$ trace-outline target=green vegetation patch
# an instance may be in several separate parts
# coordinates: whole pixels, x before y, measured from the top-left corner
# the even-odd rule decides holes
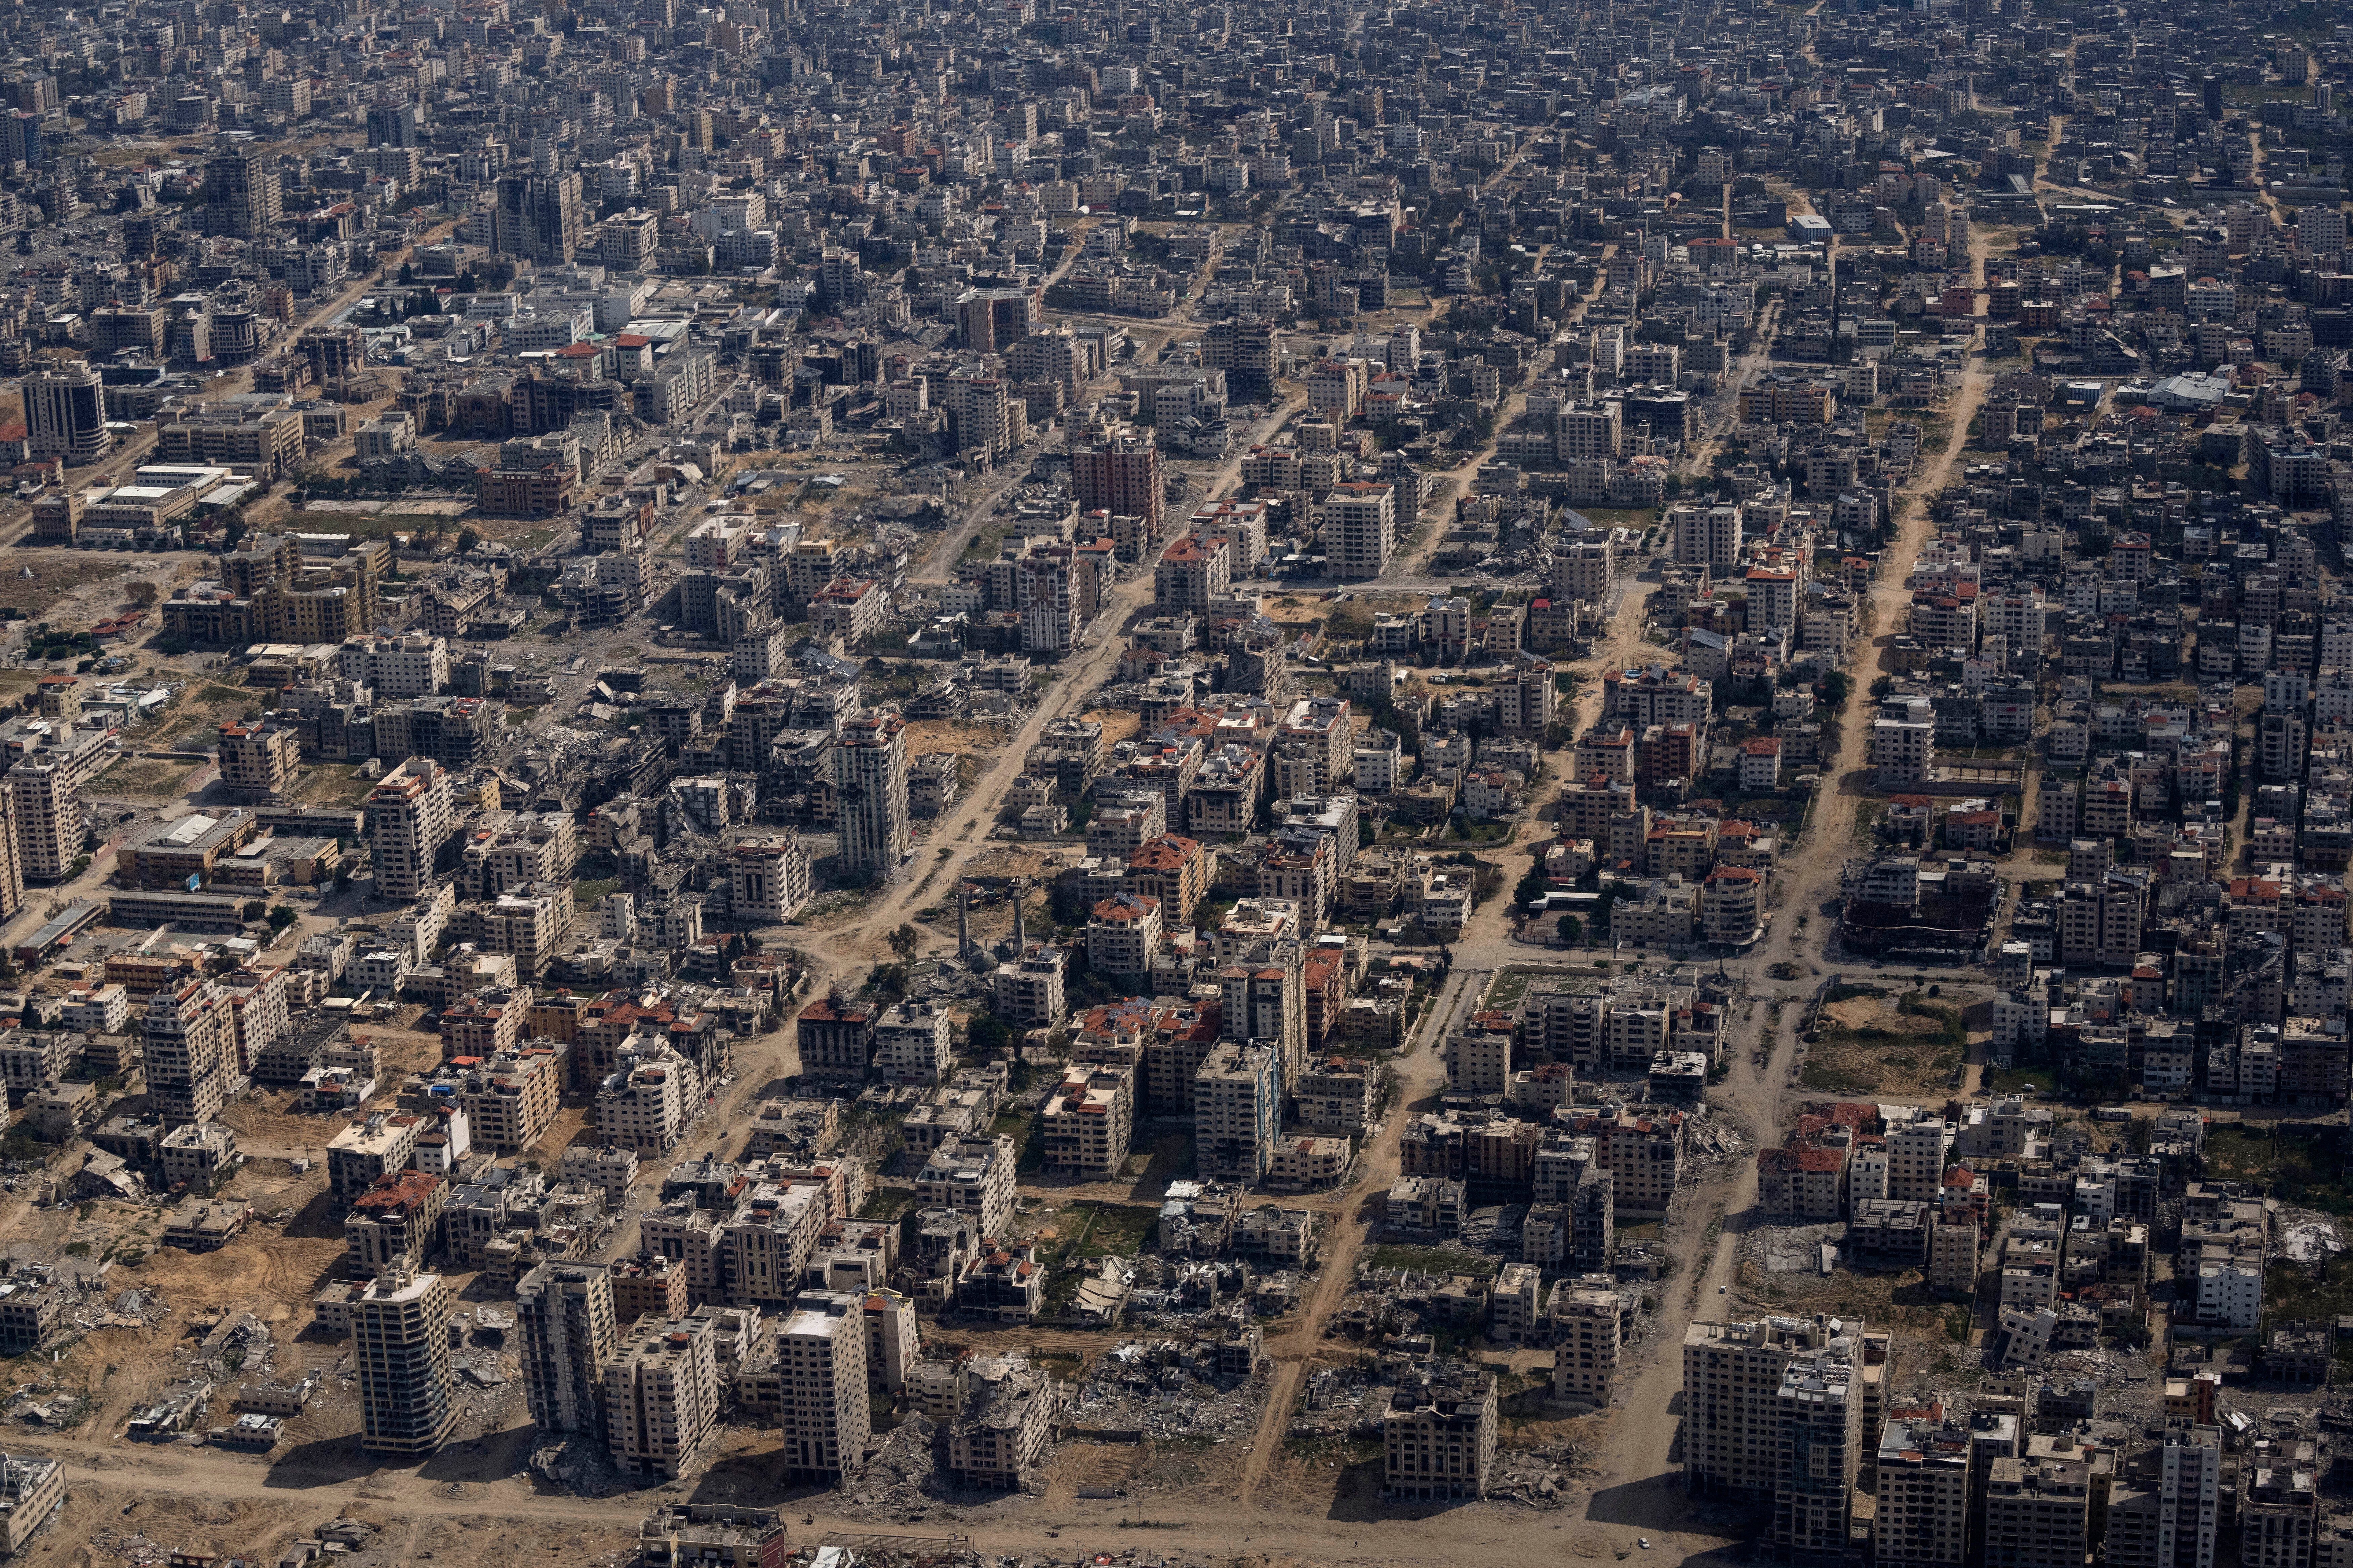
[[[1501,1258],[1440,1247],[1391,1245],[1369,1248],[1364,1258],[1373,1267],[1444,1275],[1465,1275],[1489,1279],[1499,1272]]]
[[[2261,1124],[2220,1124],[2209,1126],[2204,1152],[2206,1173],[2211,1179],[2237,1180],[2268,1186],[2270,1195],[2288,1204],[2339,1214],[2353,1214],[2353,1184],[2348,1184],[2343,1140],[2338,1133],[2278,1133]]]
[[[912,1188],[881,1185],[871,1191],[857,1217],[862,1220],[891,1221],[901,1217],[914,1206],[917,1196]]]

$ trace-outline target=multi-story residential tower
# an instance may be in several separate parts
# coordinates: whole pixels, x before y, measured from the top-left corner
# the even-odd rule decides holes
[[[1563,1282],[1551,1298],[1556,1349],[1553,1387],[1555,1400],[1589,1404],[1598,1409],[1606,1409],[1611,1401],[1621,1343],[1621,1309],[1615,1289]]]
[[[607,1447],[617,1468],[629,1474],[679,1476],[709,1440],[719,1419],[719,1378],[711,1318],[657,1319],[640,1318],[603,1364],[602,1385]]]
[[[198,1124],[213,1120],[227,1099],[244,1087],[243,1076],[236,1071],[232,1008],[229,995],[207,977],[164,987],[152,995],[143,1026],[145,1071],[157,1112],[169,1126]]]
[[[862,1298],[855,1294],[811,1290],[796,1299],[776,1340],[776,1355],[781,1387],[782,1469],[785,1479],[818,1481],[839,1480],[859,1465],[871,1429],[866,1337]]]
[[[445,1280],[436,1274],[413,1274],[403,1267],[378,1275],[352,1306],[352,1347],[363,1405],[362,1448],[377,1454],[420,1455],[436,1451],[453,1427],[457,1415],[448,1354],[448,1321],[451,1296]]]
[[[839,862],[846,870],[861,871],[876,877],[886,876],[906,858],[910,846],[904,721],[897,713],[882,711],[843,723],[834,755],[839,832]]]
[[[373,789],[365,804],[377,899],[401,903],[417,898],[432,877],[438,855],[455,829],[452,792],[448,771],[431,759],[412,756]]]
[[[280,177],[270,156],[253,144],[227,148],[207,159],[205,173],[206,228],[210,234],[245,239],[264,238],[282,216]]]
[[[580,174],[576,171],[548,174],[512,174],[498,179],[492,217],[492,251],[522,257],[549,265],[570,265],[582,245],[585,223],[584,204]]]
[[[1841,1337],[1795,1358],[1784,1371],[1774,1405],[1783,1465],[1775,1487],[1774,1542],[1777,1554],[1801,1560],[1842,1556],[1847,1549],[1851,1497],[1857,1475],[1862,1422],[1859,1342]]]
[[[1436,1361],[1419,1365],[1394,1393],[1383,1418],[1385,1491],[1391,1498],[1424,1500],[1483,1498],[1497,1447],[1497,1394],[1494,1375],[1484,1369],[1459,1362]]]
[[[1323,504],[1323,539],[1328,574],[1335,578],[1366,579],[1378,577],[1395,551],[1398,540],[1395,487],[1385,483],[1354,481],[1335,486]]]
[[[1073,495],[1082,512],[1103,510],[1115,516],[1135,516],[1145,521],[1144,539],[1155,542],[1160,532],[1163,492],[1162,457],[1151,429],[1115,429],[1092,441],[1073,441],[1071,452]]]
[[[1748,1322],[1695,1322],[1687,1329],[1683,1347],[1684,1370],[1683,1462],[1686,1489],[1692,1492],[1763,1497],[1777,1492],[1783,1474],[1781,1389],[1784,1372],[1799,1358],[1831,1348],[1834,1338],[1861,1335],[1860,1323],[1818,1317],[1810,1320],[1769,1319]]]
[[[522,1343],[522,1369],[531,1415],[543,1433],[578,1433],[599,1438],[605,1434],[603,1394],[604,1366],[615,1351],[618,1337],[610,1274],[604,1265],[577,1261],[540,1263],[523,1277],[517,1288],[517,1308]]]
[[[1985,1502],[1983,1562],[1986,1568],[2081,1568],[2090,1549],[2090,1473],[2085,1458],[2056,1456],[1996,1458],[1991,1463]]]
[[[1280,1128],[1282,1074],[1276,1050],[1265,1045],[1221,1041],[1203,1060],[1194,1078],[1194,1110],[1197,1165],[1202,1175],[1252,1184],[1263,1177],[1272,1162],[1274,1142]]]
[[[1963,1568],[1968,1549],[1974,1450],[1966,1424],[1935,1421],[1923,1415],[1900,1417],[1883,1424],[1876,1458],[1876,1505],[1873,1536],[1877,1562],[1891,1568]]]

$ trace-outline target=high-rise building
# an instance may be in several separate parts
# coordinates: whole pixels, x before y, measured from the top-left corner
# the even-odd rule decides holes
[[[0,153],[9,161],[34,166],[47,161],[51,153],[43,115],[17,109],[0,118]]]
[[[1974,1448],[1966,1424],[1915,1415],[1890,1420],[1883,1425],[1876,1457],[1874,1540],[1876,1561],[1888,1568],[1963,1568],[1968,1549]]]
[[[157,1114],[172,1127],[211,1121],[227,1100],[244,1086],[235,1068],[232,1005],[229,995],[207,977],[161,988],[151,996],[143,1026],[145,1073]]]
[[[1886,1197],[1909,1202],[1936,1202],[1940,1195],[1950,1135],[1942,1119],[1926,1117],[1894,1131],[1886,1141],[1888,1163]]]
[[[36,459],[58,458],[75,467],[96,462],[106,454],[111,443],[105,426],[105,398],[100,376],[84,362],[75,362],[26,377],[23,384],[29,455]]]
[[[618,1338],[610,1274],[604,1265],[576,1261],[556,1261],[539,1264],[523,1276],[517,1288],[517,1312],[522,1342],[522,1371],[531,1415],[543,1432],[603,1436],[605,1429],[603,1394],[605,1364],[614,1352]]]
[[[1354,481],[1334,486],[1323,506],[1323,542],[1330,577],[1364,580],[1377,577],[1386,567],[1398,543],[1395,488],[1386,483]]]
[[[19,877],[49,882],[65,879],[83,840],[84,829],[76,790],[69,770],[52,762],[20,762],[5,774],[5,788],[12,826],[14,855]]]
[[[1862,1427],[1859,1341],[1841,1336],[1795,1357],[1784,1370],[1773,1407],[1783,1465],[1775,1485],[1773,1541],[1776,1555],[1799,1560],[1843,1556],[1847,1550],[1851,1500],[1857,1475]]]
[[[712,1318],[658,1319],[640,1318],[604,1364],[602,1383],[608,1450],[617,1468],[629,1474],[679,1476],[710,1439],[719,1418],[719,1382]]]
[[[279,796],[290,787],[300,772],[300,743],[294,730],[268,722],[234,722],[219,725],[217,756],[223,789],[237,800],[261,802]]]
[[[1262,1178],[1271,1165],[1282,1098],[1281,1068],[1277,1051],[1270,1046],[1223,1041],[1212,1049],[1195,1074],[1193,1100],[1198,1168],[1203,1176],[1253,1184]]]
[[[956,300],[957,322],[963,347],[979,353],[1000,353],[1030,335],[1037,326],[1039,293],[1018,287],[966,289]]]
[[[458,1417],[448,1350],[451,1292],[442,1277],[396,1267],[377,1276],[352,1306],[353,1362],[359,1380],[363,1409],[362,1448],[370,1452],[403,1455],[430,1454],[445,1441]]]
[[[1583,1403],[1605,1410],[1611,1401],[1622,1342],[1621,1300],[1606,1279],[1597,1286],[1567,1280],[1556,1289],[1549,1304],[1555,1323],[1556,1363],[1553,1378],[1553,1396],[1556,1401]]]
[[[452,790],[448,771],[428,758],[410,757],[375,786],[367,799],[366,811],[377,899],[402,903],[416,898],[433,876],[438,858],[455,827]]]
[[[797,1298],[776,1338],[777,1368],[781,1388],[782,1469],[785,1480],[837,1481],[860,1463],[871,1427],[863,1298],[852,1292],[808,1291]]]
[[[2159,1456],[2160,1544],[2169,1544],[2172,1568],[2213,1568],[2218,1531],[2222,1518],[2225,1463],[2218,1428],[2210,1426],[2170,1432]],[[2229,1489],[2235,1493],[2235,1478],[2232,1478]]]
[[[1778,1494],[1784,1472],[1781,1391],[1784,1373],[1800,1358],[1832,1349],[1834,1339],[1861,1335],[1861,1324],[1841,1320],[1834,1331],[1830,1319],[1819,1315],[1810,1320],[1767,1319],[1746,1322],[1694,1322],[1687,1328],[1683,1346],[1683,1468],[1688,1492],[1762,1497]]]
[[[492,251],[553,265],[569,265],[582,246],[585,224],[581,177],[575,170],[554,174],[508,174],[498,179],[492,212]]]
[[[1986,1568],[2081,1568],[2089,1551],[2090,1474],[2085,1458],[2056,1456],[1997,1458],[1992,1462],[1985,1503],[1983,1563]]]
[[[899,714],[885,711],[844,722],[834,754],[839,835],[839,860],[844,869],[881,877],[895,869],[910,852],[905,725]]]
[[[280,177],[271,157],[251,144],[227,148],[206,161],[205,187],[207,232],[212,235],[250,239],[263,237],[282,216]]]
[[[371,105],[366,111],[366,130],[369,146],[415,149],[422,146],[421,118],[417,106],[410,103]]]
[[[1743,537],[1744,509],[1736,503],[1708,505],[1679,505],[1669,509],[1667,520],[1670,528],[1675,562],[1688,565],[1730,566],[1737,563]]]
[[[25,906],[25,883],[22,860],[16,823],[15,799],[12,792],[0,788],[0,925],[13,921]]]
[[[1137,516],[1145,521],[1144,538],[1155,542],[1160,533],[1164,487],[1160,449],[1151,430],[1121,427],[1104,433],[1099,440],[1073,441],[1071,451],[1073,494],[1081,512],[1102,509],[1116,516]]]
[[[1213,322],[1204,333],[1200,358],[1203,368],[1223,372],[1232,398],[1240,404],[1263,400],[1271,393],[1276,351],[1274,323],[1262,319],[1230,318]]]

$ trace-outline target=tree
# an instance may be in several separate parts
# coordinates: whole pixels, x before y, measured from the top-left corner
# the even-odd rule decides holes
[[[463,554],[472,552],[480,542],[479,534],[473,528],[468,527],[460,531],[458,540],[457,549],[459,553]]]
[[[1559,938],[1564,944],[1574,946],[1582,944],[1585,937],[1584,922],[1577,915],[1565,914],[1559,918],[1556,928]]]
[[[279,904],[269,910],[268,920],[273,932],[281,932],[289,926],[294,923],[298,917],[290,908]]]
[[[1016,1033],[1007,1021],[990,1012],[973,1016],[967,1026],[967,1046],[972,1055],[992,1057],[1009,1048]]]
[[[888,1001],[896,1002],[906,994],[908,981],[907,970],[903,964],[886,964],[878,966],[870,973],[869,985]]]
[[[151,608],[159,599],[159,590],[153,582],[142,580],[131,584],[126,595],[133,605],[142,609]]]
[[[920,943],[920,935],[911,923],[903,923],[890,933],[887,943],[902,963],[912,960]]]
[[[242,905],[241,915],[247,921],[262,920],[267,912],[267,905],[261,900],[250,900]]]

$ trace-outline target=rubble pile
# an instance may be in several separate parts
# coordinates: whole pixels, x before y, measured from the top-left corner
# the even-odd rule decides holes
[[[1740,1258],[1743,1263],[1755,1263],[1767,1273],[1799,1272],[1812,1274],[1820,1272],[1821,1249],[1843,1245],[1847,1226],[1835,1222],[1806,1226],[1766,1226],[1746,1235],[1740,1240]]]
[[[275,1345],[267,1325],[248,1312],[237,1311],[225,1314],[200,1342],[195,1359],[209,1372],[220,1376],[235,1374],[249,1378],[264,1377],[269,1372],[275,1352]]]
[[[1736,1129],[1718,1117],[1694,1116],[1687,1121],[1685,1129],[1685,1152],[1688,1159],[1736,1165],[1755,1156],[1754,1144]]]
[[[87,1331],[106,1328],[123,1328],[151,1330],[160,1327],[170,1312],[159,1295],[152,1289],[128,1289],[116,1293],[111,1299],[97,1298],[88,1306],[75,1310],[70,1321],[76,1328]]]
[[[944,1503],[970,1509],[1011,1496],[1036,1496],[1044,1489],[1042,1471],[1026,1476],[1018,1492],[959,1488],[944,1463],[944,1436],[928,1418],[916,1411],[887,1434],[881,1447],[854,1481],[847,1486],[846,1511],[876,1517],[898,1516]]]
[[[1288,1439],[1351,1438],[1377,1440],[1381,1432],[1382,1413],[1389,1401],[1390,1387],[1356,1367],[1328,1367],[1316,1370],[1308,1380],[1300,1410],[1286,1431]]]
[[[93,1402],[79,1390],[64,1388],[46,1380],[22,1385],[10,1394],[5,1406],[5,1416],[35,1427],[59,1430],[80,1425],[94,1407]]]
[[[578,1496],[603,1497],[629,1484],[612,1465],[606,1445],[574,1433],[535,1448],[530,1458],[531,1470]]]
[[[1489,1500],[1508,1500],[1544,1510],[1564,1506],[1570,1489],[1570,1476],[1582,1456],[1576,1449],[1565,1447],[1558,1450],[1504,1450],[1497,1453],[1487,1492]]]
[[[1071,1426],[1112,1431],[1134,1431],[1157,1439],[1182,1436],[1213,1442],[1245,1441],[1254,1433],[1270,1383],[1264,1363],[1247,1379],[1224,1387],[1215,1374],[1217,1346],[1204,1342],[1188,1352],[1175,1341],[1130,1341],[1100,1357],[1065,1410]]]
[[[154,1542],[137,1531],[122,1531],[101,1526],[93,1530],[87,1539],[86,1544],[94,1556],[113,1558],[139,1568],[168,1563],[174,1548]]]
[[[2277,1211],[2274,1221],[2278,1228],[2280,1255],[2292,1261],[2307,1265],[2325,1263],[2329,1258],[2345,1250],[2345,1243],[2337,1223],[2327,1215],[2306,1209],[2283,1207]]]

